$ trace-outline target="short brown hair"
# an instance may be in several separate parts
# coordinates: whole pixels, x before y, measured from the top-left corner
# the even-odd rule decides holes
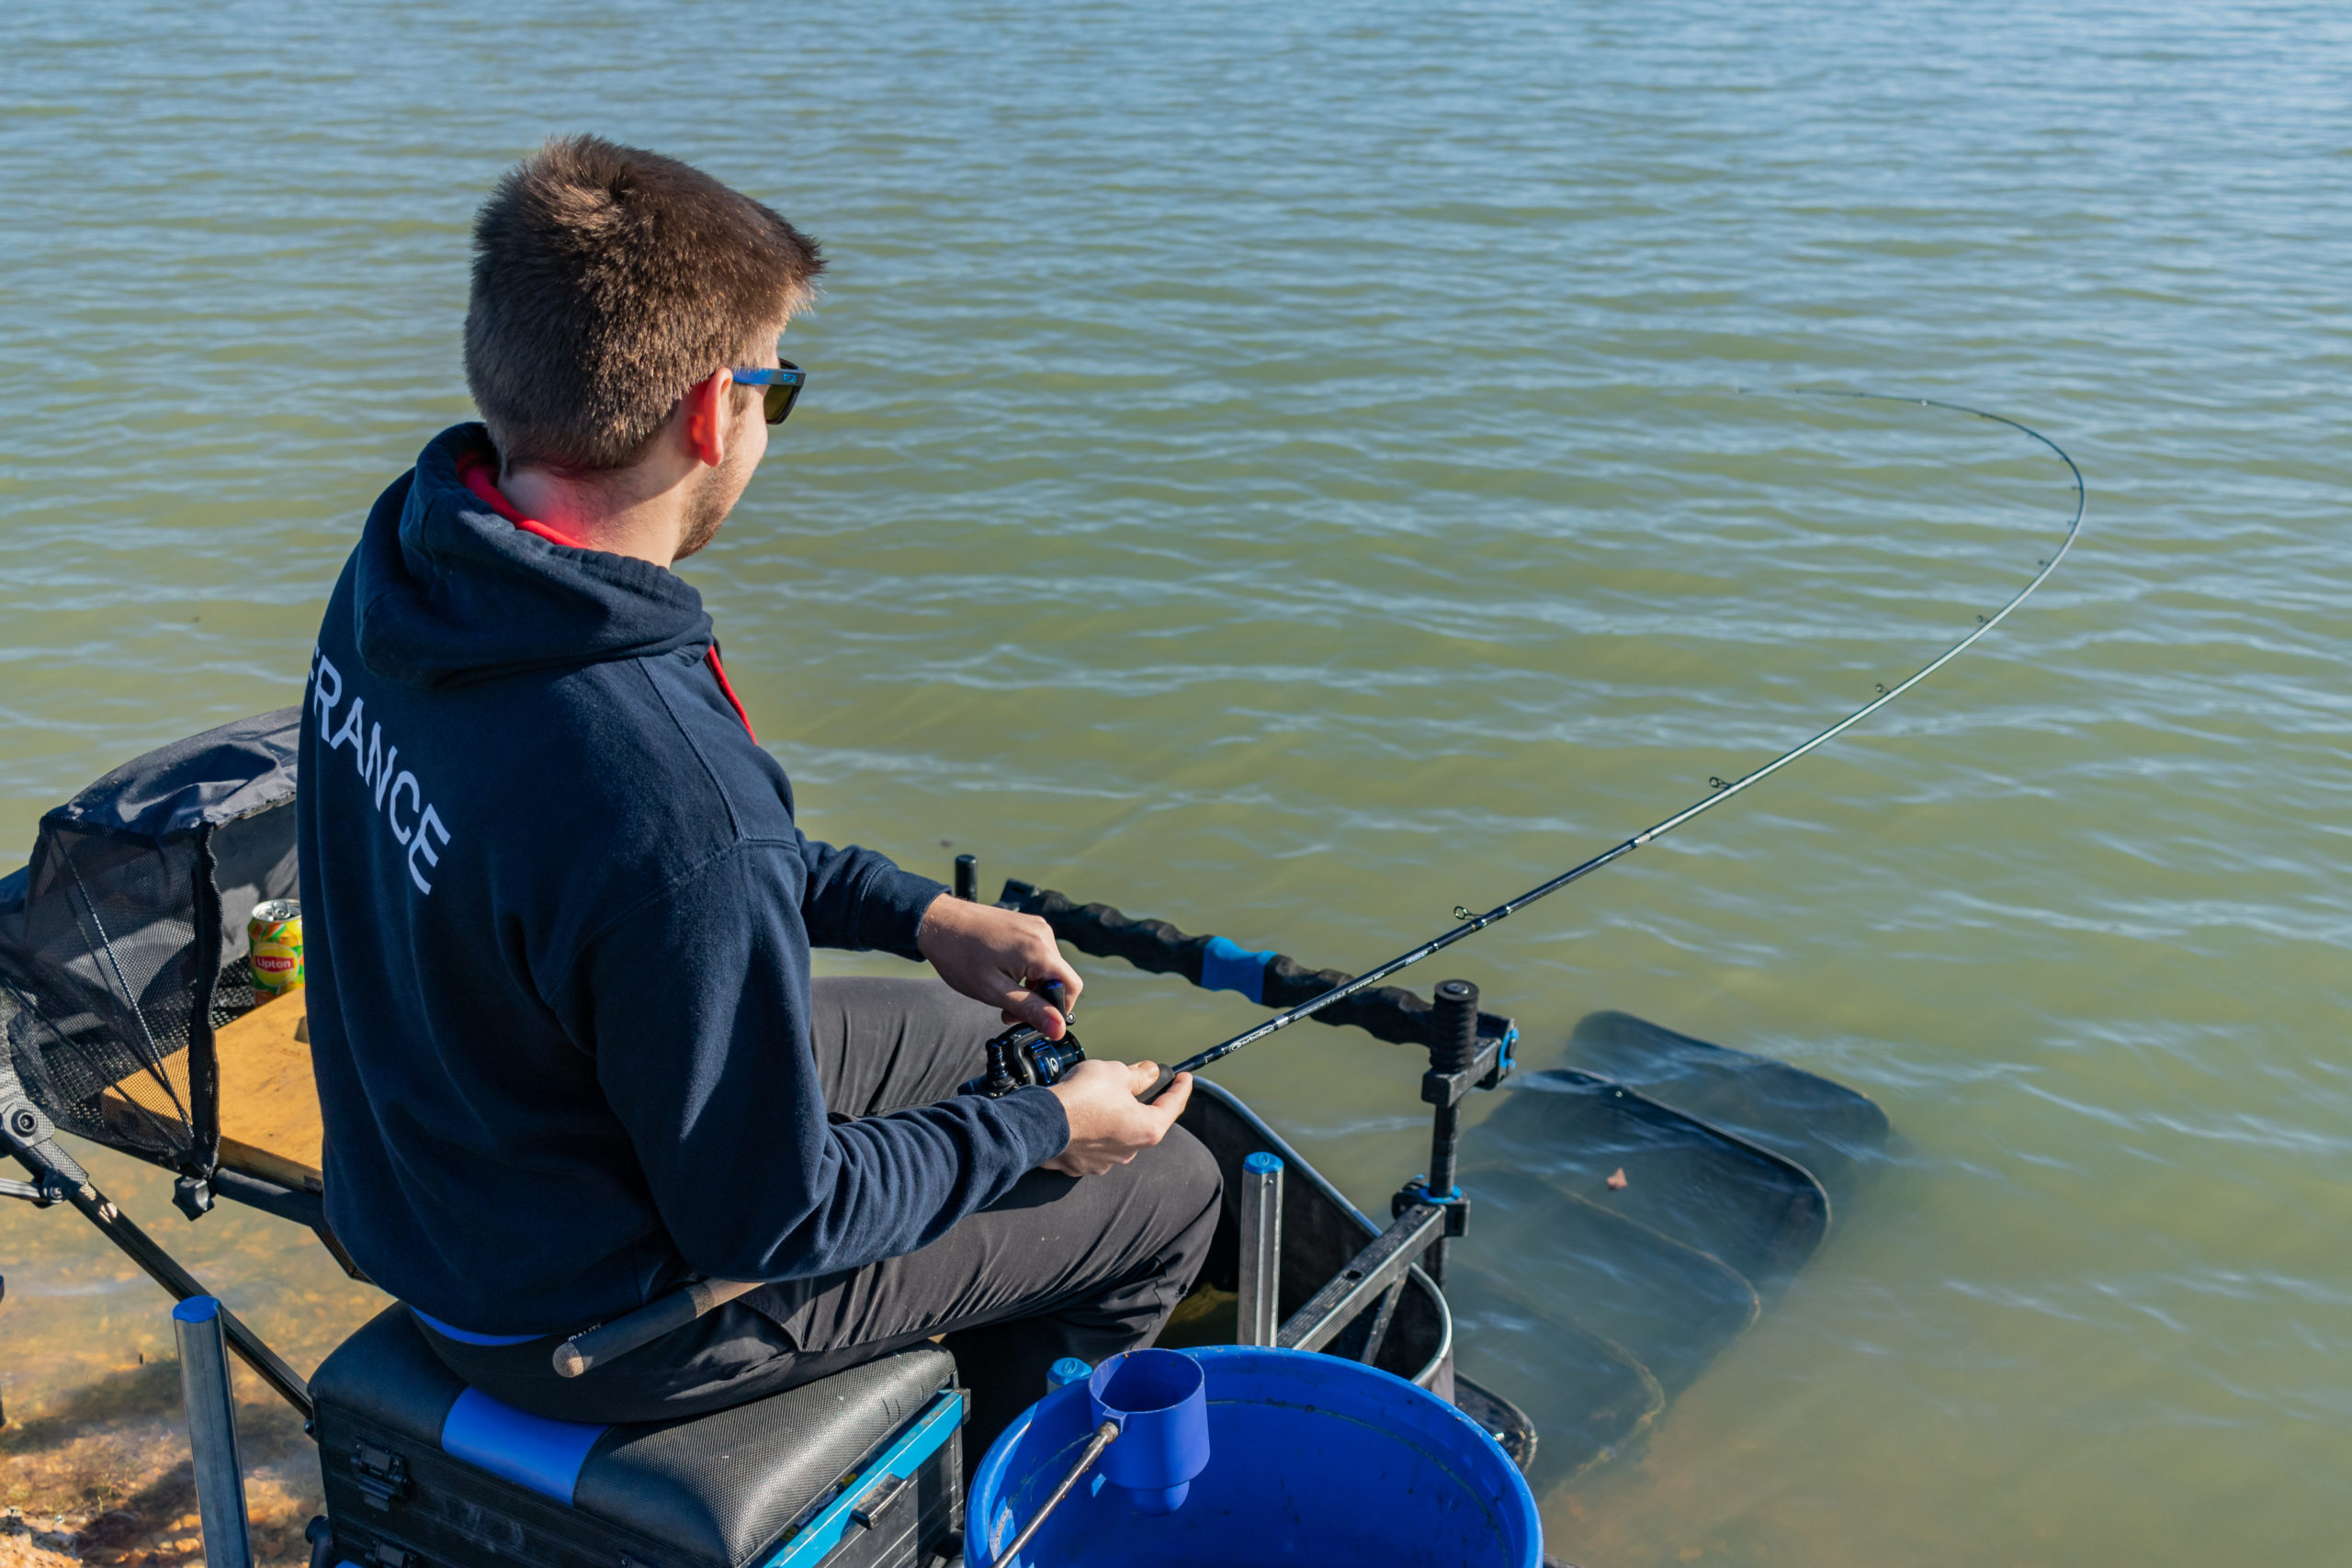
[[[638,460],[688,387],[769,344],[787,317],[808,303],[823,264],[818,244],[773,210],[677,160],[585,135],[554,140],[504,176],[477,215],[464,357],[468,386],[508,468],[526,463],[583,470],[618,469]]]

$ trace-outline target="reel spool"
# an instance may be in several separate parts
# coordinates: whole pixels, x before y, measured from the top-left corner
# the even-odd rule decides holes
[[[962,1085],[959,1092],[994,1099],[1009,1095],[1029,1086],[1052,1086],[1069,1075],[1086,1055],[1075,1034],[1066,1033],[1060,1041],[1053,1041],[1033,1026],[1024,1024],[1009,1029],[986,1043],[989,1070]]]

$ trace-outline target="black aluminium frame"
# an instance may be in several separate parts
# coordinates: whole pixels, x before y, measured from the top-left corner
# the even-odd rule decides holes
[[[87,1173],[57,1142],[57,1128],[26,1093],[11,1059],[0,1051],[0,1142],[34,1178],[27,1191],[9,1193],[45,1207],[67,1202],[177,1301],[212,1293],[91,1181]],[[223,1306],[220,1315],[230,1348],[309,1422],[314,1411],[306,1381],[240,1319]]]

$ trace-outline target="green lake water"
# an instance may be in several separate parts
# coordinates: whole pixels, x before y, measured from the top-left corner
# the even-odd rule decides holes
[[[2022,436],[1954,413],[1739,391],[1825,385],[1955,400],[2026,420],[2074,454],[2091,493],[2084,541],[2048,588],[1979,648],[1863,730],[1416,976],[1475,978],[1545,1066],[1579,1016],[1610,1008],[1812,1069],[1874,1097],[1896,1129],[1887,1159],[1789,1293],[1625,1451],[1576,1477],[1537,1466],[1551,1551],[1584,1565],[2340,1562],[2352,1529],[2352,537],[2346,534],[2352,25],[2320,6],[44,6],[0,19],[0,856],[21,860],[40,813],[126,757],[221,719],[295,701],[322,602],[369,502],[437,428],[470,415],[458,361],[470,210],[499,171],[548,134],[590,129],[697,161],[820,235],[832,262],[821,306],[786,341],[811,388],[718,544],[691,563],[760,736],[793,773],[808,829],[944,875],[949,856],[1332,966],[1361,968],[1660,818],[1890,684],[2007,597],[2058,539],[2073,499],[2063,465]],[[19,1417],[166,1346],[166,1303],[68,1213],[0,1207],[0,1395]],[[1413,1055],[1344,1031],[1300,1028],[1216,1069],[1369,1210],[1424,1157]],[[377,1303],[293,1228],[245,1214],[180,1222],[159,1178],[108,1160],[100,1178],[306,1368]],[[1166,1060],[1245,1026],[1251,1006],[1092,963],[1089,1046]],[[1464,1323],[1461,1363],[1546,1419],[1548,1389],[1514,1380],[1536,1316]],[[1579,1281],[1539,1257],[1485,1258],[1538,1313],[1568,1313]]]

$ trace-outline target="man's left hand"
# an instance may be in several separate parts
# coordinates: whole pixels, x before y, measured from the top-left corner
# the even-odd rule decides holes
[[[1066,1033],[1066,1019],[1045,997],[1044,987],[1058,983],[1064,998],[1074,1006],[1084,983],[1061,954],[1049,924],[1042,919],[942,894],[928,907],[917,933],[917,949],[948,985],[960,993],[1000,1009],[1006,1023],[1027,1023],[1057,1041]]]

